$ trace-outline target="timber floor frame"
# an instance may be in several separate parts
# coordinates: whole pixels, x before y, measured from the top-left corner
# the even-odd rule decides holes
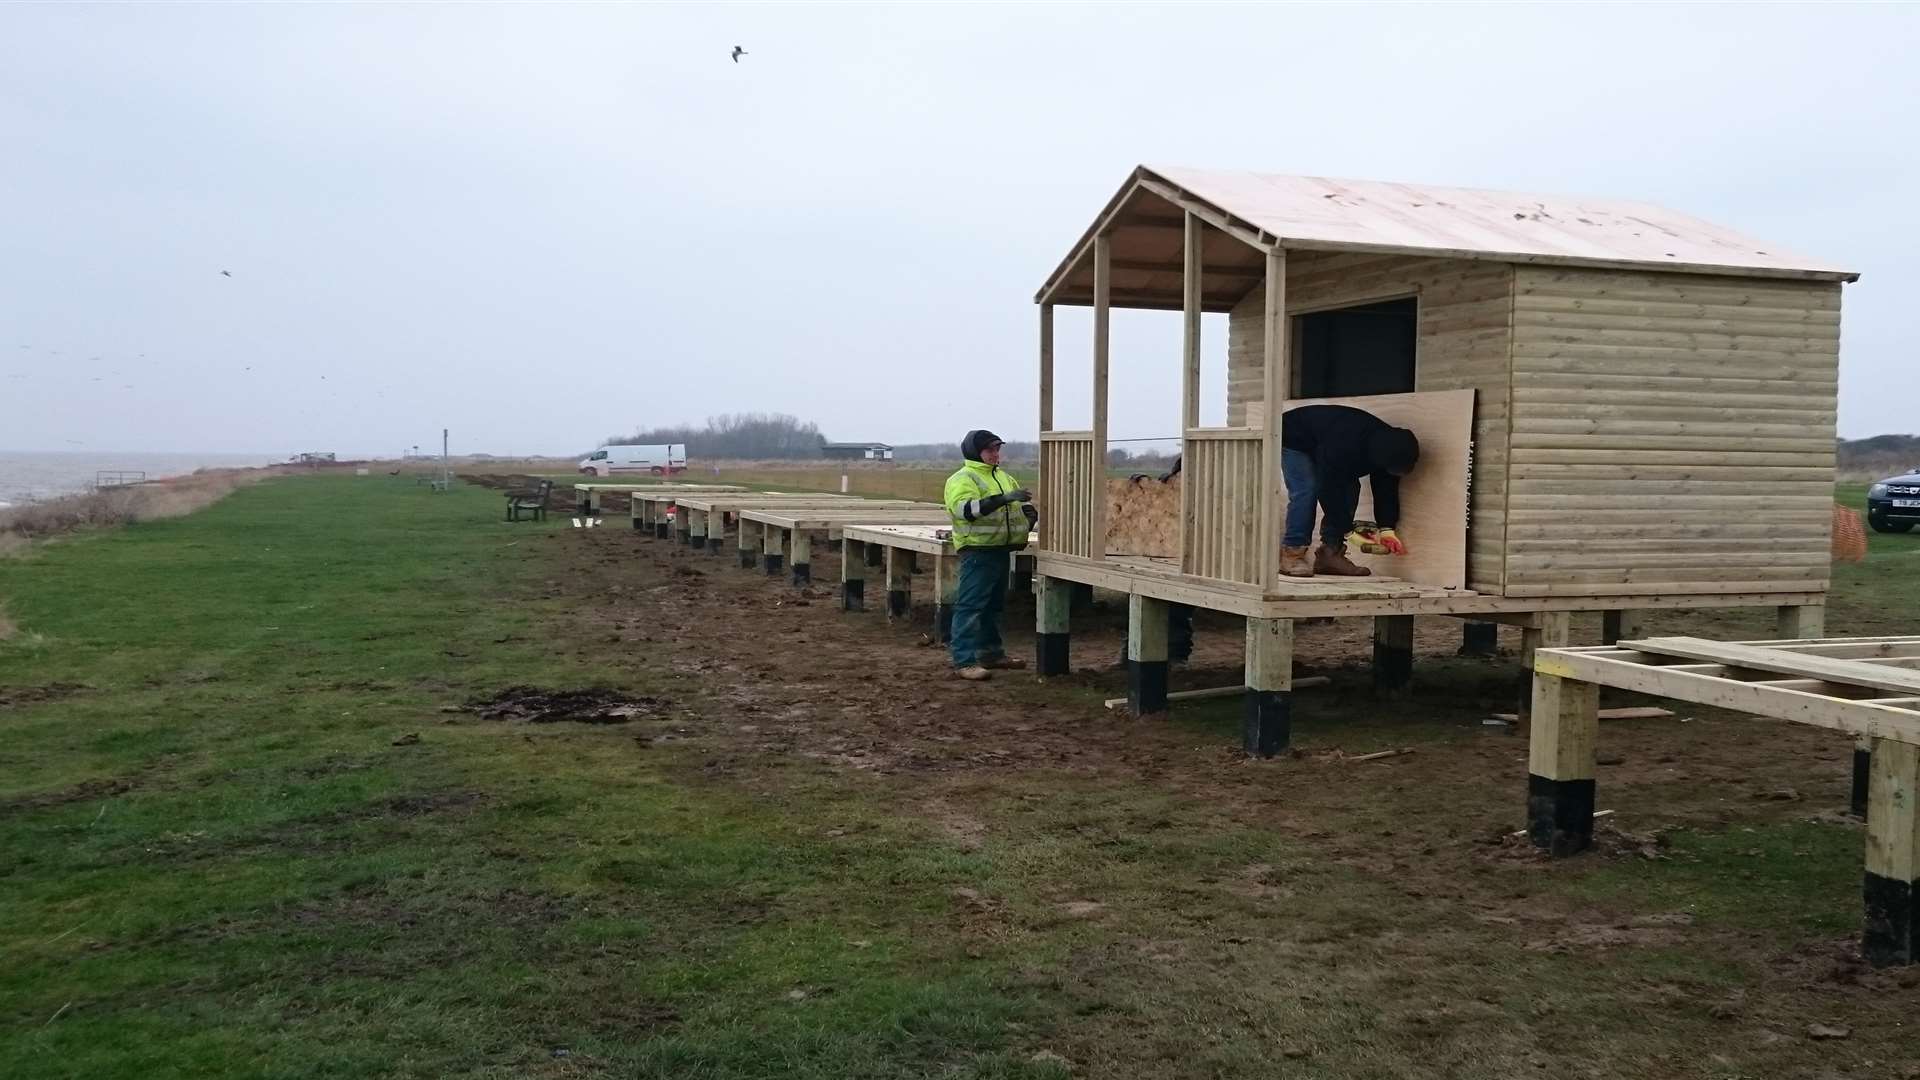
[[[856,496],[798,492],[753,492],[736,488],[725,491],[689,492],[642,492],[631,495],[631,513],[635,530],[650,531],[663,538],[675,531],[681,540],[690,544],[697,538],[703,545],[717,548],[725,538],[727,522],[743,509],[788,507],[803,508],[850,505],[885,506],[906,505],[906,500],[866,500]]]
[[[627,483],[596,481],[573,484],[578,512],[582,514],[595,514],[600,511],[603,495],[619,493],[633,495],[655,492],[680,492],[684,493],[730,491],[744,490],[738,485],[658,482],[641,482]]]
[[[1913,964],[1920,956],[1920,750],[1920,636],[1866,638],[1806,638],[1726,643],[1690,637],[1658,637],[1622,641],[1612,646],[1538,649],[1533,660],[1528,792],[1528,833],[1535,844],[1558,856],[1576,854],[1592,844],[1599,689],[1605,686],[1829,729],[1855,738],[1855,805],[1866,819],[1863,951],[1873,964]]]
[[[1452,615],[1472,618],[1557,612],[1667,608],[1820,607],[1826,603],[1826,591],[1740,592],[1654,592],[1605,595],[1507,597],[1420,585],[1383,577],[1343,578],[1322,575],[1311,578],[1279,578],[1267,589],[1181,574],[1174,559],[1111,555],[1101,560],[1040,550],[1035,554],[1037,574],[1147,598],[1257,618],[1298,618],[1409,615]]]
[[[872,505],[871,500],[860,500],[860,504],[837,504],[812,507],[784,507],[741,509],[737,515],[737,548],[741,567],[749,568],[760,562],[768,575],[780,575],[784,561],[790,569],[793,585],[803,587],[812,581],[813,534],[822,533],[829,543],[843,539],[843,530],[849,526],[918,525],[936,528],[951,521],[946,509],[934,504],[920,503]]]
[[[840,526],[841,610],[847,612],[865,611],[866,583],[870,576],[880,577],[885,590],[885,610],[889,621],[907,619],[911,612],[914,572],[931,574],[935,600],[934,641],[944,644],[950,639],[954,601],[958,578],[958,556],[950,541],[950,524],[848,524]],[[1018,551],[1011,560],[1009,592],[1024,593],[1032,590],[1033,556]]]

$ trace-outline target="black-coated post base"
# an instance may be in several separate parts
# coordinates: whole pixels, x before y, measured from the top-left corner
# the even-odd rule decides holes
[[[1915,883],[1886,878],[1871,872],[1865,872],[1863,884],[1865,911],[1862,940],[1862,951],[1869,963],[1875,966],[1905,965],[1916,963],[1916,945],[1920,943],[1920,907],[1916,907]]]
[[[810,563],[794,562],[791,566],[791,576],[792,584],[797,587],[803,587],[810,583]]]
[[[910,610],[910,601],[911,593],[907,590],[888,590],[887,599],[887,613],[890,618],[903,618],[907,616]]]
[[[1463,621],[1462,634],[1462,641],[1457,653],[1461,657],[1492,657],[1498,654],[1498,631],[1499,627],[1497,623],[1474,621]]]
[[[1044,676],[1066,675],[1070,672],[1069,657],[1070,633],[1036,633],[1036,674]]]
[[[947,604],[937,604],[935,608],[934,627],[934,634],[936,643],[946,644],[952,639],[953,607]]]
[[[1867,816],[1867,812],[1870,784],[1871,754],[1870,750],[1856,748],[1853,753],[1852,774],[1850,800],[1850,811],[1853,816],[1863,819]]]
[[[859,579],[843,580],[842,597],[842,611],[864,611],[864,579]]]
[[[656,522],[654,525],[654,538],[662,540],[667,540],[671,538],[671,524],[664,522]]]
[[[1291,695],[1289,691],[1260,690],[1249,688],[1244,692],[1243,746],[1246,752],[1262,758],[1270,758],[1287,749],[1290,743],[1290,717]]]
[[[770,576],[778,576],[783,572],[784,556],[780,554],[765,554],[763,558],[763,565],[766,574]]]
[[[1595,781],[1591,779],[1556,780],[1529,773],[1527,806],[1529,839],[1535,846],[1547,849],[1553,857],[1569,856],[1591,847],[1595,798]]]
[[[632,528],[636,531],[641,531],[645,527],[643,522],[638,518],[632,518]]]
[[[1374,648],[1373,671],[1373,685],[1376,692],[1389,695],[1397,695],[1405,692],[1411,684],[1413,661],[1412,649],[1376,642]]]
[[[1135,717],[1153,716],[1166,713],[1168,709],[1168,692],[1169,662],[1165,660],[1149,661],[1129,660],[1128,708]]]

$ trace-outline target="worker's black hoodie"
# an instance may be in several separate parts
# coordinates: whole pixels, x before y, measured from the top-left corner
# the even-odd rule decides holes
[[[1418,443],[1412,432],[1392,426],[1361,409],[1337,405],[1307,405],[1285,412],[1282,421],[1282,447],[1306,453],[1314,462],[1318,499],[1323,511],[1321,537],[1343,538],[1352,526],[1358,502],[1360,477],[1371,477],[1374,519],[1382,527],[1393,528],[1399,521],[1398,478],[1390,469],[1409,470],[1418,457]]]

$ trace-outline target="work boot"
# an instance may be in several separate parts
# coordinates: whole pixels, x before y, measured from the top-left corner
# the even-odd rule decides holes
[[[985,681],[991,679],[992,673],[988,669],[978,664],[973,664],[957,670],[958,678],[969,681]]]
[[[1314,576],[1315,570],[1310,556],[1311,546],[1304,545],[1299,547],[1283,546],[1281,555],[1280,572],[1283,576],[1306,578]]]
[[[1003,655],[982,660],[979,665],[993,670],[1024,670],[1028,666],[1025,660]]]
[[[1372,571],[1368,568],[1357,565],[1347,557],[1344,544],[1333,546],[1323,543],[1317,550],[1313,568],[1316,573],[1338,576],[1364,577],[1371,575]]]

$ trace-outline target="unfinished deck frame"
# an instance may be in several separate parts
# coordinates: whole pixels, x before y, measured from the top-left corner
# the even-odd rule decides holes
[[[1608,634],[1631,633],[1638,610],[1764,606],[1781,610],[1784,636],[1798,636],[1825,611],[1842,284],[1858,276],[1705,223],[1645,206],[1302,178],[1138,168],[1039,290],[1040,535],[1035,566],[1041,578],[1264,619],[1373,615],[1383,691],[1406,685],[1399,658],[1410,615],[1470,617],[1462,652],[1490,652],[1492,623],[1529,619],[1527,650],[1551,643],[1564,612],[1610,611]],[[1279,470],[1279,417],[1298,388],[1291,320],[1310,313],[1408,297],[1416,301],[1415,391],[1471,390],[1475,396],[1464,589],[1444,590],[1388,580],[1290,580],[1276,575],[1284,489]],[[1110,555],[1104,542],[1111,311],[1116,307],[1178,311],[1182,319],[1180,428],[1183,460],[1178,559]],[[1055,430],[1055,307],[1092,308],[1093,409],[1087,430]],[[1200,426],[1202,313],[1229,313],[1227,426]],[[1065,656],[1066,616],[1041,603],[1039,647]]]
[[[936,524],[847,524],[841,525],[842,611],[851,612],[865,611],[866,580],[877,573],[884,576],[888,621],[910,618],[912,599],[912,575],[917,571],[932,574],[935,600],[934,641],[944,644],[950,639],[959,558],[946,535],[948,529]],[[1030,591],[1035,583],[1032,555],[1016,552],[1011,564],[1010,594]]]
[[[1692,638],[1649,638],[1590,648],[1541,649],[1535,656],[1527,806],[1529,834],[1535,844],[1560,857],[1584,850],[1591,844],[1599,687],[1607,686],[1830,729],[1868,742],[1863,950],[1872,964],[1911,964],[1920,959],[1920,776],[1920,636],[1722,643]]]
[[[678,510],[676,526],[680,541],[686,545],[716,555],[724,549],[730,522],[737,524],[739,512],[748,509],[808,509],[854,505],[877,507],[906,505],[906,500],[866,500],[855,496],[818,493],[762,492],[739,491],[723,493],[702,493],[676,498]],[[735,530],[736,546],[762,545],[765,538],[764,531],[755,526]]]
[[[677,496],[734,492],[746,490],[738,485],[633,485],[629,495],[629,511],[633,528],[660,539],[669,539],[672,534],[671,517],[667,511],[676,506]]]
[[[593,516],[602,512],[604,495],[623,493],[631,496],[641,493],[738,491],[743,489],[738,485],[708,484],[678,484],[669,482],[653,483],[625,483],[591,482],[575,484],[573,488],[576,496],[577,512],[583,516]]]
[[[937,505],[921,503],[896,504],[887,501],[877,505],[835,506],[815,509],[769,508],[742,509],[738,514],[738,524],[743,538],[753,529],[761,535],[763,551],[775,557],[764,562],[769,576],[781,573],[777,557],[784,546],[793,586],[803,587],[811,583],[814,534],[820,534],[830,543],[841,539],[844,528],[851,525],[945,525],[950,519],[947,511]],[[742,541],[740,562],[743,568],[751,568],[750,549]]]

